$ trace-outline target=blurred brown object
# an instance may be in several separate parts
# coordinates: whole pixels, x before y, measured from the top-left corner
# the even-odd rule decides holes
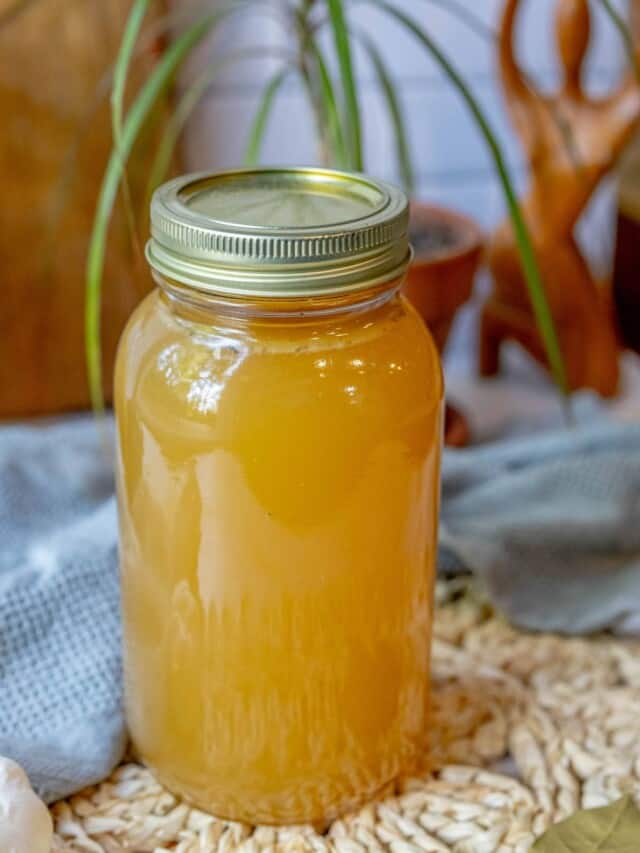
[[[4,198],[0,218],[0,269],[2,277],[0,324],[0,417],[47,413],[86,407],[89,403],[84,354],[84,280],[87,245],[99,189],[112,141],[109,110],[110,73],[130,4],[129,0],[34,0],[0,26],[0,110],[4,119],[0,141],[0,174]],[[102,319],[105,385],[108,396],[117,339],[125,320],[150,283],[134,247],[122,208],[118,203],[107,250]],[[141,232],[145,232],[143,206],[148,164],[148,135],[135,149],[127,173]],[[156,60],[159,46],[148,38],[146,54],[136,58],[131,80],[134,85]]]
[[[505,0],[499,43],[500,75],[511,119],[522,141],[530,166],[530,185],[521,205],[529,228],[555,323],[571,389],[589,387],[606,396],[616,394],[619,376],[619,348],[613,315],[610,288],[597,284],[574,238],[574,227],[601,179],[612,169],[640,119],[640,93],[637,81],[629,76],[612,95],[596,99],[588,96],[581,85],[582,70],[590,39],[590,14],[587,0],[558,0],[556,27],[557,43],[564,79],[559,91],[552,95],[540,94],[523,74],[514,56],[513,35],[520,0]],[[498,372],[500,346],[507,338],[517,341],[546,367],[547,359],[531,306],[511,224],[505,220],[491,238],[488,257],[495,287],[482,313],[480,367],[483,376]]]
[[[430,330],[439,351],[443,353],[456,312],[471,296],[474,280],[483,251],[483,234],[472,219],[457,212],[442,207],[412,202],[410,229],[414,255],[403,290]],[[470,441],[469,429],[463,414],[448,404],[445,421],[445,441],[450,446],[463,446]]]
[[[613,278],[613,288],[618,324],[624,345],[640,353],[640,132],[636,132],[633,140],[625,152],[618,171],[618,203]],[[640,41],[640,3],[633,3],[628,11],[628,20],[631,32],[636,41]]]
[[[482,232],[472,219],[457,212],[441,207],[413,202],[411,206],[411,239],[414,251],[414,257],[408,273],[403,292],[418,311],[429,328],[440,353],[444,351],[449,332],[457,310],[469,299],[482,251]]]
[[[613,284],[618,324],[624,345],[640,354],[640,208],[637,203],[640,196],[640,182],[636,189],[637,197],[634,206],[622,200],[622,192],[618,208]]]

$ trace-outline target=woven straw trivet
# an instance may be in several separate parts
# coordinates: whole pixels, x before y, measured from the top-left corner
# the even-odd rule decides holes
[[[402,780],[387,798],[333,824],[324,836],[309,827],[273,828],[248,826],[221,821],[185,805],[160,786],[144,768],[130,763],[119,767],[107,781],[52,807],[55,825],[53,853],[137,851],[188,853],[306,853],[335,853],[454,851],[460,853],[522,853],[548,826],[582,808],[598,807],[631,792],[640,804],[640,643],[609,638],[575,639],[520,633],[498,618],[470,591],[455,595],[452,585],[440,584],[433,653],[434,711],[433,773],[426,778]]]

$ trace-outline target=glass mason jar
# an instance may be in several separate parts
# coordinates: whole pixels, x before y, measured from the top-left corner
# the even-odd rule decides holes
[[[408,207],[403,193],[385,183],[350,174],[312,169],[274,169],[178,178],[158,189],[152,203],[152,237],[146,250],[158,287],[137,309],[122,337],[117,364],[118,480],[127,716],[137,754],[172,791],[223,818],[262,823],[323,822],[370,798],[397,775],[415,769],[425,748],[433,581],[437,531],[443,385],[437,352],[423,323],[398,291],[410,257],[407,235]]]

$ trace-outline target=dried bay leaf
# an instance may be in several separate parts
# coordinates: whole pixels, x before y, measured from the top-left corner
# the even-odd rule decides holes
[[[640,811],[636,806],[632,797],[628,795],[605,807],[580,811],[549,829],[533,846],[532,851],[539,853],[613,853],[640,853]]]

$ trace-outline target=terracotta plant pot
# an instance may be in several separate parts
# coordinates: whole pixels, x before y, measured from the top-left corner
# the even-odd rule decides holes
[[[469,218],[461,214],[441,207],[413,202],[411,209],[411,237],[415,253],[404,287],[404,293],[418,311],[429,328],[442,355],[456,312],[471,296],[474,279],[482,255],[483,235],[478,226]],[[461,446],[469,442],[469,432],[463,417],[457,410],[448,407],[447,412],[445,441],[452,446]]]

